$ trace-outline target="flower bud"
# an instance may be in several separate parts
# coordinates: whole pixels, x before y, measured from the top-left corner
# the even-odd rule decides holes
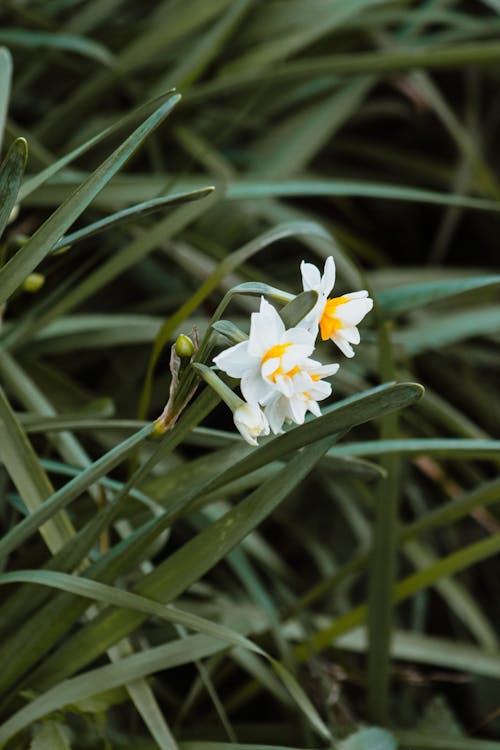
[[[175,344],[175,352],[179,357],[184,358],[191,358],[195,351],[195,347],[193,341],[187,335],[181,334],[177,337]]]
[[[270,431],[267,419],[260,407],[256,403],[255,405],[244,402],[234,410],[233,417],[235,425],[238,430],[247,443],[255,446],[258,444],[256,438],[262,435],[268,435]]]
[[[28,292],[32,293],[36,292],[44,285],[45,281],[45,276],[39,273],[32,273],[27,277],[23,283],[23,289]]]

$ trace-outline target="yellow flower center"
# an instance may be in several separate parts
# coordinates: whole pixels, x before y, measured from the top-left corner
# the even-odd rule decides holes
[[[287,349],[291,346],[291,341],[283,344],[279,344],[272,347],[266,352],[262,358],[261,363],[262,365],[269,360],[274,359],[279,359],[281,364],[281,359]],[[292,377],[301,372],[300,366],[296,365],[285,373],[280,363],[277,368],[272,373],[267,376],[274,384],[279,375],[284,375],[288,377]]]
[[[262,364],[271,359],[280,358],[282,357],[288,347],[291,346],[291,342],[283,344],[279,344],[272,347],[265,353],[262,359]]]
[[[343,321],[336,315],[337,309],[339,306],[349,301],[349,298],[345,296],[340,296],[342,297],[331,298],[327,300],[319,323],[320,327],[322,341],[329,339],[334,332],[343,328]]]

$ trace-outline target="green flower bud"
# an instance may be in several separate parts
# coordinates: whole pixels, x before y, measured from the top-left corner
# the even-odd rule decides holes
[[[45,276],[39,273],[32,273],[27,277],[23,283],[23,289],[28,292],[32,293],[36,292],[44,285],[45,281]]]
[[[175,352],[179,357],[184,358],[191,358],[195,351],[195,347],[193,341],[187,335],[181,334],[177,337],[175,344]]]

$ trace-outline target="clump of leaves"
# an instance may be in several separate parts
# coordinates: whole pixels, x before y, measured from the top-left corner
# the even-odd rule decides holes
[[[147,5],[118,0],[7,3],[0,12],[0,129],[5,145],[0,180],[0,302],[2,314],[0,363],[1,555],[3,562],[0,619],[0,740],[12,747],[193,747],[206,740],[212,747],[319,746],[323,738],[342,747],[490,749],[498,744],[497,708],[498,652],[495,557],[500,547],[494,503],[499,499],[496,383],[499,316],[496,259],[497,214],[495,68],[500,52],[495,3],[358,1],[349,3],[168,0]],[[229,292],[247,284],[296,293],[297,259],[321,260],[335,255],[341,291],[367,287],[376,303],[376,315],[356,359],[336,375],[336,398],[321,417],[251,449],[239,440],[215,392],[200,389],[162,439],[151,435],[168,398],[168,349],[179,333],[205,332],[223,294],[231,294],[230,322],[217,328],[220,336],[242,329],[255,305],[251,295]],[[413,408],[395,412],[418,395],[412,380],[425,383],[426,394]]]

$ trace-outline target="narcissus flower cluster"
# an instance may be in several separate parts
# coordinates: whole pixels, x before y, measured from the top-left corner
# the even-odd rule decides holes
[[[323,274],[311,263],[302,262],[301,269],[304,291],[315,290],[319,296],[314,307],[297,326],[287,329],[276,309],[262,296],[259,311],[252,314],[248,339],[223,351],[213,360],[216,367],[230,376],[240,380],[240,389],[244,399],[233,412],[235,425],[247,442],[254,445],[258,436],[282,432],[284,423],[303,424],[307,412],[321,416],[319,402],[330,396],[333,387],[325,379],[335,374],[340,367],[337,363],[323,365],[311,357],[315,349],[318,332],[324,341],[331,339],[347,357],[355,356],[351,344],[359,344],[360,337],[357,326],[374,305],[367,291],[354,292],[339,297],[329,298],[335,282],[335,265],[332,256],[326,260]]]

